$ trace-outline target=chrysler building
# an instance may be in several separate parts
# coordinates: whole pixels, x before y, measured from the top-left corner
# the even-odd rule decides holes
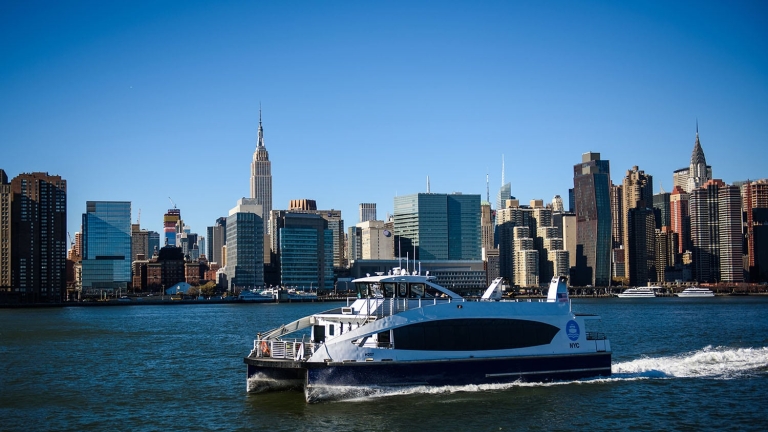
[[[269,159],[267,150],[264,145],[261,115],[261,108],[259,114],[258,140],[256,149],[253,155],[251,170],[250,195],[252,199],[256,199],[258,204],[262,205],[262,216],[264,232],[267,235],[269,224],[269,216],[272,209],[272,187],[271,164]]]
[[[688,176],[688,191],[689,193],[695,189],[700,187],[707,183],[712,178],[711,173],[711,169],[707,165],[703,150],[699,141],[698,124],[697,121],[695,143],[689,167]]]

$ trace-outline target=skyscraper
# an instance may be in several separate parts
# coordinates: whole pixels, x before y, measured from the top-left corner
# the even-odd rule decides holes
[[[707,166],[703,150],[700,143],[698,133],[698,121],[696,127],[696,136],[691,159],[688,166],[683,168],[678,169],[673,172],[673,188],[678,186],[682,188],[685,192],[690,194],[692,190],[705,184],[708,180],[712,179],[712,170],[711,166]]]
[[[161,244],[161,246],[176,246],[176,227],[177,223],[181,220],[180,215],[180,209],[175,208],[169,209],[165,215],[163,220],[164,230],[164,244]]]
[[[0,169],[0,292],[9,291],[11,287],[11,265],[10,248],[11,244],[10,229],[11,199],[11,191],[7,176],[4,170]]]
[[[693,150],[689,167],[688,180],[688,190],[689,192],[704,185],[712,178],[710,168],[707,166],[705,156],[699,140],[698,123],[696,124],[696,135],[694,148]]]
[[[262,216],[263,210],[257,199],[249,199],[241,198],[234,208],[230,210],[226,223],[227,248],[226,271],[230,290],[234,291],[235,288],[252,288],[264,286],[264,233]]]
[[[622,207],[623,211],[622,218],[623,233],[622,244],[626,252],[626,256],[624,276],[628,278],[631,285],[640,285],[645,283],[650,279],[655,280],[655,273],[649,278],[651,268],[655,266],[655,222],[652,208],[653,198],[653,185],[652,176],[646,174],[635,165],[631,170],[628,170],[622,184]],[[650,229],[647,225],[649,219],[651,224]]]
[[[689,204],[689,194],[680,186],[675,186],[673,190],[670,194],[670,220],[672,231],[677,234],[678,239],[677,244],[677,253],[681,254],[687,250],[690,250],[690,227]]]
[[[278,244],[273,250],[276,254],[276,261],[279,266],[280,284],[288,286],[329,290],[333,289],[334,274],[333,269],[333,255],[334,233],[329,227],[329,222],[318,214],[273,210],[271,215],[272,233],[272,242]]]
[[[268,234],[269,216],[272,209],[272,187],[271,164],[267,150],[264,144],[262,121],[260,108],[257,146],[252,158],[250,188],[251,198],[256,200],[256,203],[262,206],[262,214],[260,215],[264,223],[263,234]]]
[[[693,251],[694,278],[701,282],[743,282],[743,237],[741,231],[741,195],[738,186],[728,186],[721,180],[715,179],[696,189],[690,195],[691,236]]]
[[[209,262],[218,264],[223,266],[222,248],[226,243],[226,229],[227,217],[221,217],[216,220],[215,226],[207,227],[208,244],[208,258]]]
[[[656,219],[656,229],[660,229],[663,227],[671,227],[670,210],[670,193],[662,192],[653,196],[653,206]]]
[[[362,222],[356,225],[356,229],[360,229],[360,243],[361,259],[378,260],[394,259],[394,238],[389,230],[386,229],[386,223],[382,221],[375,221],[370,221]]]
[[[141,260],[148,260],[151,256],[152,251],[149,250],[149,231],[141,229],[140,224],[131,224],[131,240],[132,250],[130,258],[130,261],[138,260],[137,256],[141,255],[145,257]]]
[[[67,183],[60,177],[38,172],[18,175],[8,183],[6,173],[0,169],[0,288],[23,302],[35,302],[56,303],[61,301],[65,293],[66,283],[66,263],[67,245],[66,222],[66,205]]]
[[[376,207],[376,203],[360,203],[359,206],[359,222],[364,222],[377,220]]]
[[[496,205],[496,210],[506,208],[505,201],[512,198],[511,193],[511,182],[505,182],[505,176],[504,157],[502,154],[502,165],[501,186],[497,196]]]
[[[449,194],[425,193],[412,194],[394,198],[394,226],[396,238],[395,243],[397,257],[405,257],[410,251],[410,257],[422,260],[481,260],[480,195],[465,195],[458,193]]]
[[[610,258],[611,244],[610,172],[609,161],[600,159],[600,153],[589,152],[582,155],[582,162],[574,166],[574,187],[575,209],[577,217],[577,241],[576,266],[573,285],[610,286],[611,264]]]
[[[131,280],[131,202],[99,201],[86,201],[86,212],[82,216],[83,237],[82,282],[83,295],[99,295],[102,291],[125,290]]]

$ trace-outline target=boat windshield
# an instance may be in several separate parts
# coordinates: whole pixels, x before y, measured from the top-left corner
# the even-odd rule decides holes
[[[430,285],[420,282],[416,283],[396,282],[387,282],[383,283],[377,282],[356,282],[357,298],[364,298],[368,297],[375,298],[409,298],[413,299],[420,298],[426,298],[445,297],[446,295],[438,289]]]

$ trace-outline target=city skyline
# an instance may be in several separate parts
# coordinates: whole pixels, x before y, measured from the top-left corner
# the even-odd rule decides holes
[[[273,3],[236,7],[231,3],[154,5],[116,2],[89,6],[14,4],[0,17],[5,63],[0,70],[0,140],[3,144],[3,167],[10,177],[41,170],[68,180],[67,230],[74,236],[88,200],[131,201],[134,224],[141,208],[141,227],[162,233],[162,214],[176,205],[192,231],[201,235],[240,198],[249,196],[249,167],[258,137],[258,109],[261,100],[273,177],[273,209],[286,209],[291,199],[314,199],[320,208],[341,210],[347,227],[357,223],[357,205],[376,202],[380,220],[393,213],[394,197],[425,192],[427,175],[433,192],[486,195],[487,175],[495,198],[502,154],[506,157],[506,180],[521,203],[537,198],[549,203],[555,194],[565,198],[573,185],[571,168],[585,152],[597,152],[613,166],[612,181],[618,185],[625,170],[637,165],[655,178],[654,193],[672,190],[672,171],[688,166],[698,121],[701,144],[716,178],[728,182],[765,177],[768,95],[766,7],[758,2],[729,5],[692,3],[627,5],[556,2],[533,5],[476,4],[306,5],[297,9]]]

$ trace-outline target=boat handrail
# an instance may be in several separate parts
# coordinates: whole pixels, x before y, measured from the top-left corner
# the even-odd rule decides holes
[[[280,339],[262,339],[258,338],[254,340],[253,349],[249,355],[252,358],[263,358],[284,359],[298,361],[307,360],[322,344],[318,343],[308,342],[298,338],[282,340]]]
[[[586,339],[589,340],[606,340],[607,338],[606,334],[601,332],[586,332]]]

